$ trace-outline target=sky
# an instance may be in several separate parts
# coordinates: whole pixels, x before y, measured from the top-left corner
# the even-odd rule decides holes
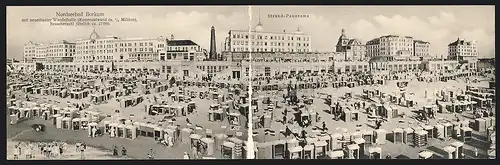
[[[250,28],[254,28],[260,19],[265,31],[295,31],[298,27],[303,32],[311,35],[313,51],[328,52],[334,51],[337,40],[341,33],[341,29],[345,29],[347,36],[351,38],[356,38],[364,42],[380,36],[391,34],[412,36],[416,39],[431,42],[431,54],[438,57],[447,54],[447,45],[458,38],[477,41],[479,54],[480,57],[495,57],[495,19],[494,6],[184,6],[103,6],[99,7],[89,6],[82,7],[68,6],[60,6],[56,7],[44,6],[29,7],[25,6],[8,6],[6,15],[7,21],[7,58],[21,59],[24,45],[31,41],[44,43],[65,40],[71,41],[88,37],[93,30],[93,26],[52,26],[48,23],[34,22],[22,22],[22,18],[54,18],[56,12],[103,12],[106,18],[136,18],[138,22],[115,22],[110,25],[96,26],[96,31],[101,36],[111,35],[126,38],[169,36],[173,34],[175,39],[190,39],[208,50],[210,42],[210,27],[215,26],[217,47],[220,52],[222,43],[230,30],[244,30]],[[267,14],[297,14],[308,15],[308,18],[269,18]]]

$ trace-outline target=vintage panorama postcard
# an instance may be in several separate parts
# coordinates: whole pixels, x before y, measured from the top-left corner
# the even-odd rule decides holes
[[[6,8],[7,48],[7,160],[171,159],[494,159],[496,154],[495,67],[495,49],[494,6],[83,6],[10,6]]]

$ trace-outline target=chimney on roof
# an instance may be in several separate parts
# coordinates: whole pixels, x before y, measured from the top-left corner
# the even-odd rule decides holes
[[[174,40],[174,35],[172,34],[171,33],[170,40]]]

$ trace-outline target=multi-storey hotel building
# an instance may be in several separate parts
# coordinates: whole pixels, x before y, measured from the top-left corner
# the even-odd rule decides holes
[[[476,41],[467,41],[463,39],[457,38],[457,40],[453,42],[448,45],[448,58],[455,60],[466,60],[473,59],[477,58],[478,54]]]
[[[167,45],[167,49],[166,53],[160,53],[160,61],[176,60],[191,61],[201,61],[206,59],[205,55],[206,53],[199,45],[194,42],[190,40],[173,40],[173,37],[171,40],[167,40]]]
[[[37,53],[39,49],[41,46],[41,44],[35,43],[34,43],[30,41],[29,43],[24,45],[23,50],[23,61],[27,63],[33,62],[36,57],[37,59]]]
[[[100,62],[123,61],[154,61],[159,58],[159,53],[165,54],[165,40],[162,38],[124,38],[124,39],[114,36],[100,37],[94,30],[88,39],[81,39],[76,41],[76,51],[75,62]]]
[[[413,51],[414,51],[413,55],[416,56],[421,57],[430,56],[430,43],[425,41],[419,40],[414,40],[413,47]]]
[[[377,38],[371,40],[366,43],[366,57],[384,56],[405,55],[415,56],[414,47],[414,41],[413,37],[409,36],[389,35],[388,35]]]
[[[24,46],[24,61],[27,62],[72,62],[74,56],[76,52],[75,43],[64,40],[59,42],[53,42],[48,44],[38,43],[34,43],[30,42],[30,43]]]
[[[226,39],[225,47],[225,51],[240,52],[311,52],[311,35],[301,32],[299,28],[298,30],[293,32],[288,32],[284,29],[283,32],[274,32],[264,31],[261,23],[259,22],[258,26],[250,31],[246,30],[230,30]]]

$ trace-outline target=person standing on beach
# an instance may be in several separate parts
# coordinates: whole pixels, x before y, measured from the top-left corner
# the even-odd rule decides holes
[[[122,156],[126,156],[127,155],[127,151],[125,147],[122,146]]]
[[[81,144],[82,143],[78,142],[76,144],[76,152],[79,152]]]
[[[59,156],[62,156],[64,151],[63,149],[63,145],[61,143],[58,147],[59,151]]]
[[[92,127],[91,133],[92,131],[92,137],[95,138],[96,137],[96,133],[97,131],[96,127]]]
[[[50,158],[51,156],[51,147],[53,146],[50,145],[46,147],[45,148],[47,157]]]
[[[85,159],[84,154],[85,148],[86,150],[85,144],[82,144],[81,148],[80,146],[81,158],[83,161]]]
[[[44,144],[39,143],[38,146],[40,150],[40,154],[44,154],[43,150],[44,152]]]
[[[14,160],[17,160],[18,159],[20,155],[20,150],[19,152],[20,148],[19,150],[19,145],[15,145],[14,158]]]
[[[117,146],[113,146],[113,156],[118,156],[118,151]]]
[[[155,154],[153,149],[150,149],[150,153],[149,156],[150,154],[150,159],[154,159]]]
[[[198,157],[197,152],[198,154],[197,149],[196,147],[192,147],[192,151],[193,159],[197,159]]]

